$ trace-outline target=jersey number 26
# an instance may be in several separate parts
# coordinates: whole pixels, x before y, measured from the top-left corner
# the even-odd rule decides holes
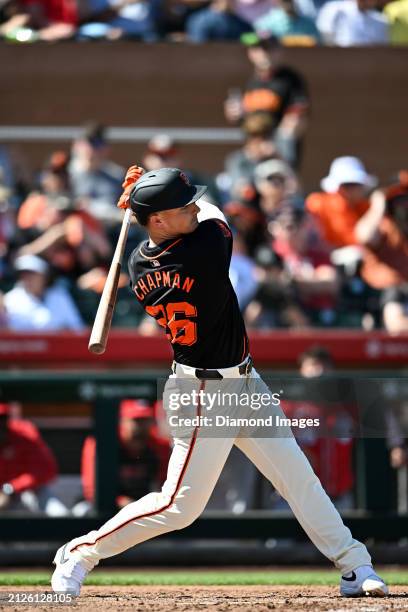
[[[178,303],[170,303],[165,306],[161,304],[154,306],[147,306],[145,310],[150,315],[155,318],[158,324],[165,328],[167,336],[172,344],[180,344],[190,346],[194,344],[197,340],[197,324],[190,318],[197,316],[196,308],[192,305],[186,302],[180,302]]]

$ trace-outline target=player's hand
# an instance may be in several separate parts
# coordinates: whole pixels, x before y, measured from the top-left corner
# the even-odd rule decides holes
[[[130,192],[136,182],[145,172],[144,168],[140,166],[130,166],[126,174],[124,182],[121,184],[124,190],[117,204],[117,207],[124,209],[130,208],[130,202],[129,198]]]

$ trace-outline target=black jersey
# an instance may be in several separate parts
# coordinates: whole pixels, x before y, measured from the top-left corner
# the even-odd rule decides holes
[[[242,362],[248,354],[248,342],[244,324],[235,293],[229,279],[229,268],[232,250],[232,236],[227,224],[217,219],[209,219],[200,223],[192,233],[166,241],[155,247],[149,247],[147,240],[133,251],[129,259],[129,270],[132,288],[138,300],[149,315],[153,316],[164,329],[172,345],[175,359],[179,363],[199,368],[215,369],[234,366]]]

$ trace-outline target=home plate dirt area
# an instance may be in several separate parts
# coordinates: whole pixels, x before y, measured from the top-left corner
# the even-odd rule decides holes
[[[73,607],[78,610],[88,610],[95,612],[123,610],[165,612],[173,610],[186,611],[210,609],[220,611],[237,610],[244,612],[276,610],[277,611],[302,610],[348,612],[352,610],[363,612],[381,612],[385,610],[408,610],[408,588],[396,586],[391,588],[391,596],[387,598],[371,598],[345,599],[338,596],[338,587],[330,586],[222,586],[153,586],[84,586],[81,597],[75,600]],[[4,595],[8,592],[28,591],[27,587],[0,587],[0,610],[21,612],[23,610],[47,611],[55,608],[70,609],[70,605],[35,604],[5,604]],[[43,587],[28,587],[31,593],[49,591]]]

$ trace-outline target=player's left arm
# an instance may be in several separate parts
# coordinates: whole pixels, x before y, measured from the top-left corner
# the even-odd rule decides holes
[[[223,213],[217,206],[206,201],[200,198],[196,203],[200,210],[198,214],[197,218],[200,223],[207,220],[212,219],[217,219],[223,221],[227,225],[228,225],[227,221]]]

